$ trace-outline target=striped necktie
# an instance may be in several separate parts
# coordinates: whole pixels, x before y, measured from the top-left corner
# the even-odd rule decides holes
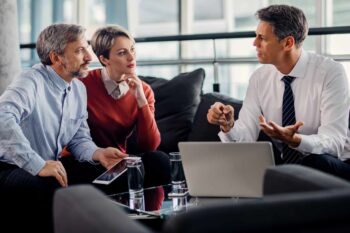
[[[287,76],[285,76],[281,79],[284,81],[285,87],[283,98],[282,120],[282,126],[294,125],[296,122],[294,103],[294,99],[293,92],[291,88],[291,84],[295,78],[296,77]],[[292,149],[288,145],[283,143],[282,150],[282,157],[283,163],[297,163],[300,158],[301,158],[302,154],[296,150]]]

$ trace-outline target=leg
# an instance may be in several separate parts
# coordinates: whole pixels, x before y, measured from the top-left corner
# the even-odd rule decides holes
[[[53,232],[52,221],[52,205],[53,195],[56,189],[61,187],[54,177],[44,177],[34,176],[22,169],[10,164],[0,162],[0,197],[2,215],[5,219],[2,222],[15,232],[20,231],[26,231],[30,230],[36,232]]]
[[[342,178],[348,180],[350,180],[350,164],[347,163],[342,161],[335,157],[328,154],[312,154],[307,156],[302,159],[301,164],[310,167],[317,169],[322,171]]]
[[[148,187],[157,186],[168,184],[171,182],[171,172],[169,156],[165,153],[160,151],[155,151],[153,152],[148,152],[141,154],[141,155],[145,170],[145,176],[144,187]]]

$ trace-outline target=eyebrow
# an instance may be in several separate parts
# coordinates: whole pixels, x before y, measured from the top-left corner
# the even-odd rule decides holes
[[[117,53],[118,52],[122,50],[129,50],[126,48],[119,48],[121,49],[117,49]],[[134,48],[136,46],[133,45],[129,48]]]

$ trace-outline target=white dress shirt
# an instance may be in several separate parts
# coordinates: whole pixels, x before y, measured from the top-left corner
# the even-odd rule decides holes
[[[267,121],[271,120],[282,126],[282,104],[284,89],[284,84],[281,78],[286,75],[296,77],[291,85],[294,95],[296,121],[301,121],[305,123],[299,130],[301,137],[301,143],[296,149],[304,154],[330,154],[338,157],[342,160],[350,158],[350,146],[348,125],[350,104],[347,78],[343,66],[331,59],[322,56],[307,52],[303,50],[299,59],[292,71],[288,74],[282,74],[272,65],[264,65],[256,70],[251,76],[245,100],[239,114],[239,118],[235,123],[233,128],[227,133],[220,132],[219,136],[223,142],[232,141],[256,141],[258,137],[260,129],[258,117],[263,114]],[[277,146],[281,147],[281,141],[274,140]]]

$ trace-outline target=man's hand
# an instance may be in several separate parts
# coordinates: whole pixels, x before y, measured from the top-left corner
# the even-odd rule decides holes
[[[128,154],[126,154],[120,151],[119,149],[111,147],[107,147],[109,148],[100,148],[95,151],[93,155],[93,160],[98,161],[107,169],[111,168],[112,166],[120,161],[124,158],[128,156]]]
[[[45,164],[41,171],[38,174],[38,176],[43,177],[55,177],[62,187],[67,187],[68,185],[67,174],[65,169],[63,165],[60,161],[56,161],[48,160]]]
[[[298,132],[299,129],[304,123],[300,121],[297,122],[293,125],[286,126],[284,127],[280,126],[274,122],[272,121],[266,122],[265,118],[261,115],[260,117],[259,115],[259,120],[260,126],[262,131],[272,138],[277,139],[282,141],[288,145],[293,148],[298,147],[301,141],[301,138]]]
[[[212,105],[210,109],[208,110],[207,117],[208,122],[212,124],[219,125],[222,131],[226,133],[227,132],[233,127],[234,123],[234,117],[233,119],[234,113],[234,109],[233,107],[229,105],[225,105],[219,102],[216,102],[216,103]]]

